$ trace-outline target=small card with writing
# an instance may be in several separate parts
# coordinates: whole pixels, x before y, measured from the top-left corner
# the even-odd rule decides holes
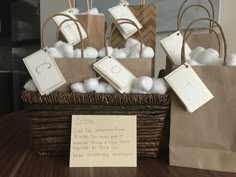
[[[174,33],[166,38],[160,41],[162,47],[166,53],[169,57],[171,61],[172,64],[177,65],[181,65],[181,53],[182,47],[183,37],[179,31],[175,32],[177,33]],[[185,43],[185,53],[186,59],[188,59],[190,58],[189,55],[191,52],[191,50],[187,43],[186,45]]]
[[[73,115],[72,118],[71,136],[70,157],[70,167],[137,167],[137,117],[134,115]]]
[[[128,6],[127,3],[121,3],[121,4],[112,8],[108,9],[112,17],[112,20],[115,24],[121,33],[124,38],[126,39],[133,35],[133,34],[137,32],[137,28],[134,25],[130,24],[120,24],[115,20],[120,19],[128,19],[133,21],[137,26],[140,30],[142,27],[142,26],[138,20],[131,11]]]
[[[186,64],[182,65],[165,77],[165,79],[169,84],[174,91],[181,100],[185,106],[188,111],[192,113],[209,101],[213,98],[212,94],[204,84],[189,64],[185,63]]]
[[[62,74],[54,60],[49,53],[45,50],[39,50],[33,54],[23,59],[24,62],[29,72],[39,91],[41,95],[49,94],[60,87],[61,86],[66,82]]]
[[[81,41],[79,32],[76,25],[73,21],[70,21],[66,22],[61,26],[60,31],[62,32],[69,44],[74,45],[78,44]],[[53,18],[57,25],[58,26],[65,20],[70,18],[67,17],[58,15]],[[78,25],[81,31],[82,36],[82,40],[86,38],[87,38],[87,34],[81,24],[77,22]],[[73,10],[71,9],[69,9],[67,10],[59,13],[61,14],[65,14],[70,16],[71,18],[76,19],[76,18],[71,11]]]
[[[114,58],[111,56],[107,56],[105,57],[94,64],[93,65],[93,69],[98,73],[106,80],[115,88],[121,93],[123,93],[128,89],[130,88],[136,78],[132,73],[119,62]]]

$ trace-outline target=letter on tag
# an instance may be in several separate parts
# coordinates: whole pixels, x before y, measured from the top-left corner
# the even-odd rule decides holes
[[[39,91],[41,95],[48,94],[49,94],[61,86],[66,82],[62,74],[59,69],[54,60],[48,52],[44,50],[39,50],[39,51],[23,59],[24,62],[29,72]]]

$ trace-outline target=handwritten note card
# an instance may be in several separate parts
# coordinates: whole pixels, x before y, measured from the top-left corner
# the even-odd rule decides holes
[[[70,159],[70,167],[135,167],[137,166],[136,123],[136,116],[126,116],[104,115],[73,115],[72,118],[71,136]]]

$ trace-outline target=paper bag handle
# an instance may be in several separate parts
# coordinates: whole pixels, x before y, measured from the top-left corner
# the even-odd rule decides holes
[[[227,52],[227,45],[225,36],[222,28],[218,22],[216,20],[208,18],[200,18],[193,21],[188,25],[185,33],[184,33],[182,46],[181,55],[181,63],[185,63],[186,60],[185,55],[185,45],[188,38],[194,31],[202,29],[208,29],[214,32],[214,34],[216,34],[219,46],[221,47],[221,41],[218,33],[213,29],[209,27],[203,27],[195,28],[194,30],[190,31],[191,26],[201,21],[209,21],[218,27],[222,36],[224,47],[224,65],[226,64]]]
[[[181,15],[182,17],[180,17],[180,16],[181,12],[184,7],[184,6],[188,1],[189,0],[185,0],[180,7],[179,12],[178,10],[177,21],[177,25],[178,29],[182,29],[179,27],[179,24],[181,24],[182,19],[183,15]],[[214,6],[211,0],[207,0],[209,3],[211,7],[212,13],[212,15],[210,17],[214,19],[215,19],[215,11]],[[194,6],[197,6],[198,5],[205,9],[208,13],[209,15],[209,10],[205,7],[199,4],[195,4]],[[210,22],[210,26],[213,28],[214,26],[215,25],[211,24],[213,22]],[[187,9],[186,8],[184,12],[181,13],[183,14],[185,13]],[[190,7],[188,6],[187,8],[189,9]]]
[[[69,8],[76,8],[76,0],[68,0]],[[93,1],[91,0],[87,0],[87,10],[90,11],[88,10],[92,9],[93,5]]]
[[[41,48],[44,49],[46,45],[45,44],[45,39],[44,35],[46,26],[51,19],[57,16],[64,16],[68,18],[72,21],[74,21],[79,32],[80,38],[82,41],[82,34],[80,29],[78,25],[79,24],[77,24],[75,19],[71,18],[72,17],[66,14],[62,14],[58,13],[60,14],[55,14],[51,16],[43,23],[41,35]],[[83,51],[82,49],[81,54],[83,57]],[[82,48],[83,46],[83,41],[82,43]],[[64,22],[63,20],[62,24]]]
[[[181,33],[182,29],[182,21],[183,17],[187,10],[188,10],[193,7],[199,7],[203,9],[207,12],[209,18],[211,18],[211,15],[208,9],[202,5],[196,4],[188,6],[187,6],[180,15],[180,13],[178,13],[177,20],[177,25],[178,31],[180,31]],[[209,21],[209,26],[212,27],[211,21],[210,23]]]
[[[120,24],[130,24],[136,27],[139,33],[140,41],[140,52],[139,56],[141,59],[143,47],[142,45],[143,43],[142,35],[140,30],[136,24],[136,23],[129,19],[123,18],[119,19],[116,19],[116,21]],[[109,43],[111,46],[111,41],[112,35],[114,31],[117,27],[115,25],[111,30],[110,34],[110,38]],[[108,55],[108,52],[106,43],[106,39],[104,40],[105,42],[105,47],[106,55]]]
[[[75,19],[74,19],[70,18],[72,19],[67,19],[62,22],[58,27],[57,30],[57,34],[56,32],[57,36],[57,40],[59,37],[59,35],[60,29],[65,22],[72,21],[76,24],[80,37],[81,41],[81,57],[84,58],[84,43],[82,37],[82,33],[80,29],[78,24],[76,22],[80,23],[79,22],[79,20]],[[84,29],[87,35],[87,38],[89,38],[89,37],[88,33],[83,24],[80,24]]]

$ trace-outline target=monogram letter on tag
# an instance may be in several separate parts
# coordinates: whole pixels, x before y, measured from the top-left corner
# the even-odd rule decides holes
[[[134,22],[140,30],[142,27],[142,25],[140,23],[128,7],[127,4],[123,3],[119,5],[112,8],[108,9],[113,18],[114,19],[112,19],[115,24],[121,33],[124,38],[126,39],[133,35],[133,34],[137,32],[137,31],[136,27],[130,24],[120,24],[120,26],[116,20],[119,19],[128,19]]]
[[[130,88],[136,78],[132,73],[128,70],[120,63],[114,58],[110,56],[107,56],[97,62],[93,65],[93,69],[101,75],[105,79],[115,88],[121,93],[125,92],[126,90]]]
[[[179,31],[177,31],[177,32],[173,34],[162,40],[161,41],[161,45],[166,53],[170,58],[172,64],[177,65],[181,65],[181,51],[182,47],[183,37]],[[186,43],[185,48],[185,54],[187,59],[189,59],[189,54],[191,53],[191,49],[190,48]]]
[[[186,63],[182,65],[165,77],[166,80],[177,95],[181,100],[189,112],[193,112],[209,101],[214,97],[198,76],[192,68],[191,66]]]
[[[48,94],[49,94],[58,88],[65,83],[65,80],[54,60],[47,51],[41,50],[39,50],[39,51],[23,59],[24,62],[29,72],[39,91],[41,95]]]
[[[82,39],[80,39],[79,31],[78,30],[75,23],[72,21],[68,21],[63,24],[60,29],[61,29],[61,31],[65,37],[69,44],[74,45],[78,44],[80,41],[88,37],[84,29],[81,25],[81,24],[77,22],[78,25],[81,31],[82,35]],[[57,16],[53,18],[56,23],[58,26],[64,21],[68,19],[67,17],[58,15],[59,16]],[[71,18],[76,19],[76,18],[72,13],[70,8],[69,10],[61,12],[60,14],[65,14],[70,16]]]

